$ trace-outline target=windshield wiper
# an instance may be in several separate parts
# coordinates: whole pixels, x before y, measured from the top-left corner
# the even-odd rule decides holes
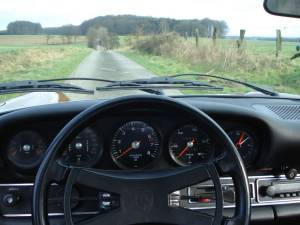
[[[102,87],[97,87],[96,90],[101,91],[127,90],[140,90],[151,93],[158,94],[164,94],[161,90],[166,89],[186,89],[209,90],[223,90],[223,87],[213,85],[208,83],[196,81],[181,79],[176,79],[167,75],[166,77],[153,77],[146,79],[138,79],[110,82],[112,83]]]
[[[227,81],[234,83],[239,84],[254,90],[270,96],[276,96],[280,95],[276,92],[269,90],[265,88],[260,87],[254,84],[250,84],[250,83],[237,80],[220,76],[206,74],[194,73],[187,73],[183,74],[178,74],[169,76],[169,77],[174,78],[189,76],[200,77],[206,78],[204,77],[218,79],[220,80]]]
[[[58,83],[57,81],[74,81],[78,80],[93,81],[110,83],[101,87],[96,87],[96,91],[105,91],[128,90],[140,90],[148,93],[162,95],[164,94],[163,89],[179,89],[214,90],[221,90],[225,89],[221,86],[213,85],[209,83],[201,81],[196,81],[185,79],[177,79],[180,77],[188,76],[213,78],[239,84],[270,96],[278,96],[278,93],[262,88],[256,85],[241,81],[223,77],[214,75],[191,73],[184,74],[180,74],[160,77],[153,77],[145,79],[139,79],[116,81],[107,79],[87,78],[61,78],[42,80],[30,80],[10,82],[0,84],[0,94],[4,94],[24,92],[67,92],[87,94],[94,94],[94,90],[86,89],[76,85],[65,83]]]
[[[22,81],[16,81],[12,82],[0,83],[0,94],[20,93],[25,92],[44,92],[42,91],[49,92],[68,92],[77,93],[90,94],[94,94],[94,92],[95,91],[82,88],[76,85],[69,84],[65,83],[59,83],[47,80],[26,80]]]

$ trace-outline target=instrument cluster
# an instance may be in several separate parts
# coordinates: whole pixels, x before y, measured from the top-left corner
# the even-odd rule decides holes
[[[153,125],[152,123],[146,120],[134,120],[130,121],[126,121],[115,129],[107,130],[103,130],[93,127],[88,127],[81,131],[63,150],[60,157],[61,162],[71,165],[85,167],[96,167],[103,157],[109,157],[114,164],[121,169],[139,169],[148,167],[167,155],[170,163],[174,165],[183,166],[206,162],[214,156],[216,152],[216,141],[209,134],[204,127],[200,127],[191,123],[186,123],[177,125],[167,132],[163,132],[158,124]],[[13,135],[6,147],[6,155],[7,161],[15,167],[26,170],[35,169],[40,165],[50,143],[42,133],[31,130],[24,130]],[[239,152],[247,167],[251,167],[257,159],[260,146],[258,138],[252,130],[241,126],[232,128],[223,127]],[[104,138],[104,132],[110,132],[109,139]]]

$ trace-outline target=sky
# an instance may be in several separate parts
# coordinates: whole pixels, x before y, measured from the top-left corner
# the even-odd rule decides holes
[[[34,22],[39,22],[44,27],[59,26],[69,24],[78,25],[85,20],[98,16],[111,15],[119,15],[128,14],[144,16],[161,17],[180,19],[199,19],[208,18],[226,21],[229,27],[228,35],[239,35],[239,29],[246,29],[246,36],[255,36],[274,37],[276,33],[276,29],[281,29],[282,33],[284,37],[300,37],[300,19],[281,17],[270,15],[263,10],[263,0],[0,0],[0,30],[4,30],[9,22],[17,20],[26,20]]]

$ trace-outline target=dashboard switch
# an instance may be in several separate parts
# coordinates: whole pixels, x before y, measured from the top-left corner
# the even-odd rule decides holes
[[[3,204],[8,207],[12,207],[16,205],[20,200],[20,196],[14,193],[10,193],[6,194],[3,198]]]
[[[284,170],[286,178],[289,180],[295,179],[298,173],[298,171],[296,169],[292,168],[287,168],[286,170],[285,168],[285,172]]]

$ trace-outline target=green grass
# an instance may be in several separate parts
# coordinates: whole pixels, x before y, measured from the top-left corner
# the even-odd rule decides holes
[[[273,89],[280,92],[285,92],[289,93],[300,94],[300,58],[293,61],[288,60],[292,55],[296,53],[295,47],[296,43],[290,42],[284,42],[280,54],[279,59],[275,59],[275,42],[269,41],[247,41],[245,43],[243,53],[246,59],[240,58],[241,62],[225,68],[223,66],[224,60],[217,61],[222,57],[216,57],[216,60],[211,62],[190,54],[191,58],[179,54],[158,56],[151,55],[124,48],[120,49],[120,53],[137,62],[155,74],[160,75],[166,75],[182,73],[206,73],[210,71],[210,74],[214,74],[249,82]],[[236,58],[236,48],[234,40],[223,40],[221,39],[217,41],[217,48],[220,53],[231,51]],[[215,93],[243,93],[250,90],[239,85],[234,85],[226,82],[224,91]],[[202,38],[199,42],[201,46],[212,46],[212,40]],[[205,93],[202,91],[186,91],[183,93],[200,94]],[[173,47],[182,50],[179,45]],[[193,43],[193,38],[186,41]],[[189,77],[191,80],[196,78]]]
[[[0,35],[0,46],[16,46],[45,45],[47,44],[47,37],[49,38],[48,43],[52,45],[63,44],[63,42],[67,42],[66,41],[65,37],[57,35],[52,35],[48,36],[44,35]],[[86,41],[87,41],[85,36],[78,36],[76,42],[79,43],[86,43]]]
[[[38,79],[46,79],[68,77],[85,57],[92,51],[83,45],[61,45],[49,46],[45,45],[43,46],[0,46],[0,82],[6,82],[19,80]],[[11,97],[12,96],[0,96],[0,101]]]

